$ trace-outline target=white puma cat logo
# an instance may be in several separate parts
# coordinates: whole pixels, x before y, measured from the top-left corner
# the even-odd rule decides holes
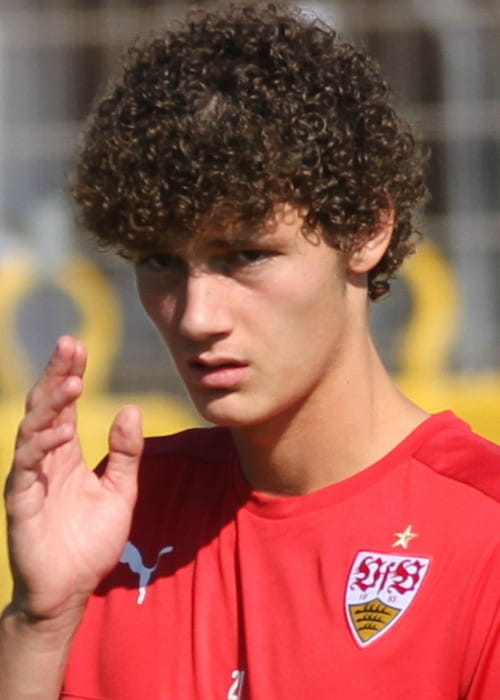
[[[131,571],[139,575],[139,582],[137,604],[141,605],[144,601],[146,596],[146,588],[153,574],[156,570],[159,564],[159,560],[163,554],[169,553],[175,549],[171,546],[164,547],[159,552],[154,566],[149,568],[144,566],[140,551],[130,542],[127,543],[119,561],[128,565]]]

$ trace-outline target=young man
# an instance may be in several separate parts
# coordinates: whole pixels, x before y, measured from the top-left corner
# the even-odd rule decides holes
[[[368,331],[368,301],[387,292],[390,278],[412,247],[411,209],[423,199],[422,159],[414,138],[389,105],[387,88],[374,63],[323,25],[281,8],[251,5],[195,15],[129,52],[124,73],[97,107],[86,134],[72,186],[84,224],[102,243],[134,261],[141,302],[164,338],[200,414],[216,426],[143,442],[137,408],[124,407],[111,427],[109,459],[94,475],[83,464],[76,431],[76,402],[82,391],[86,352],[77,340],[64,336],[28,399],[6,492],[15,593],[0,626],[0,694],[3,700],[62,697],[84,699],[281,700],[295,698],[490,700],[500,697],[500,449],[476,436],[451,413],[429,416],[399,393],[378,358]]]

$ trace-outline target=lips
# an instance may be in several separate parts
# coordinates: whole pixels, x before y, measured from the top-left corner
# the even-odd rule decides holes
[[[189,360],[188,365],[190,378],[198,385],[209,388],[228,389],[235,389],[243,380],[248,372],[248,364],[231,358],[219,357],[213,357],[207,358],[200,357]]]

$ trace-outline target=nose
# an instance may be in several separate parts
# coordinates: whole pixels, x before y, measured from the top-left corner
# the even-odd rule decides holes
[[[190,270],[185,280],[184,293],[179,301],[178,310],[178,326],[180,334],[193,341],[202,341],[214,336],[227,335],[231,330],[231,315],[228,303],[229,299],[226,281],[218,275],[209,271],[198,270]]]

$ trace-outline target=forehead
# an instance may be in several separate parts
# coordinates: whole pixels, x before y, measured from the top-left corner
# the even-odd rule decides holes
[[[163,246],[163,250],[187,257],[195,256],[201,252],[212,249],[241,248],[246,246],[286,244],[296,240],[298,235],[310,233],[305,224],[304,215],[300,213],[298,209],[288,205],[283,205],[276,209],[273,214],[259,221],[218,221],[208,220],[195,231],[191,231],[185,238],[168,242]]]

